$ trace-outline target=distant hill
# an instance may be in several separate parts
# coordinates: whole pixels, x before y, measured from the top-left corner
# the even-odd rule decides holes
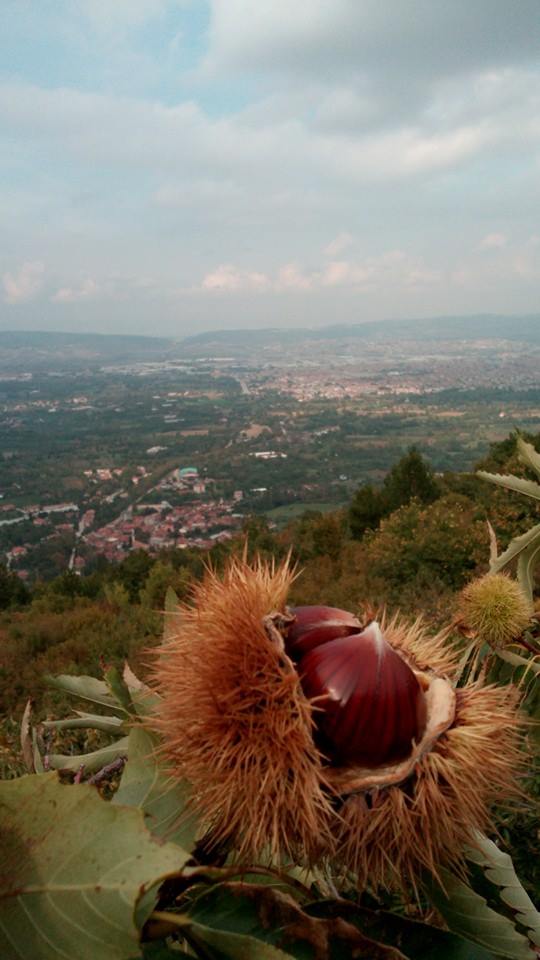
[[[62,332],[0,331],[0,371],[14,372],[37,369],[64,369],[85,367],[94,368],[107,364],[162,360],[182,355],[178,342],[171,339],[141,336],[66,333]]]
[[[394,340],[457,340],[502,339],[540,344],[540,314],[522,316],[486,315],[383,321],[333,325],[314,328],[278,328],[218,330],[205,332],[181,339],[143,336],[21,331],[0,331],[0,373],[37,369],[95,368],[105,365],[232,354],[238,356],[249,354],[253,349],[277,349],[314,341],[326,340],[345,344],[349,341],[360,339],[380,341]]]
[[[250,331],[246,339],[246,329],[212,331],[185,338],[181,343],[188,353],[194,354],[209,353],[218,350],[237,349],[295,343],[311,340],[332,340],[345,341],[354,339],[385,340],[427,339],[432,340],[457,340],[496,339],[519,340],[540,344],[540,314],[520,316],[483,315],[455,317],[451,316],[405,320],[390,320],[352,324],[343,324],[312,328],[267,328]]]

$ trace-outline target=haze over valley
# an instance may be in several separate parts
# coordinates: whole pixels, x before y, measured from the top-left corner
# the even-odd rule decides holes
[[[136,548],[155,553],[167,548],[208,547],[231,538],[252,514],[260,514],[278,526],[308,510],[332,510],[348,502],[360,483],[378,482],[410,446],[417,446],[437,472],[471,470],[492,442],[504,438],[514,426],[537,433],[540,420],[539,317],[521,318],[475,317],[285,330],[221,331],[179,340],[140,337],[0,332],[0,551],[10,567],[24,579],[48,578],[68,569],[88,573],[101,556],[117,562]]]

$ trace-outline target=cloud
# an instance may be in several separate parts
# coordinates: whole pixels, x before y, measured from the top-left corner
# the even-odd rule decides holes
[[[540,202],[540,89],[538,0],[474,0],[411,0],[392,9],[378,0],[276,0],[272,3],[223,0],[61,0],[45,13],[37,0],[24,0],[24,16],[16,2],[0,42],[8,66],[0,83],[0,249],[11,252],[0,264],[6,298],[18,303],[43,277],[19,275],[18,265],[32,259],[47,262],[46,296],[26,311],[40,323],[70,322],[70,316],[107,328],[103,300],[115,302],[115,323],[129,330],[132,317],[156,316],[175,333],[182,324],[319,322],[349,320],[361,301],[364,317],[447,310],[536,309],[540,291],[536,254],[523,239],[539,232],[535,214]],[[149,282],[142,288],[134,280],[143,275]],[[174,312],[183,297],[182,319]]]
[[[52,302],[59,303],[71,303],[96,297],[100,292],[100,288],[94,279],[86,279],[79,287],[63,287],[57,290],[51,298]]]
[[[412,288],[425,288],[441,280],[440,271],[429,267],[421,258],[413,256],[401,250],[391,250],[377,256],[372,256],[356,261],[333,261],[327,264],[318,277],[318,284],[323,287],[335,288],[340,287],[348,287],[360,290],[380,290],[392,287],[405,290]]]
[[[6,303],[13,304],[20,303],[34,299],[41,290],[45,268],[41,261],[26,261],[15,273],[6,273],[3,275],[4,299]]]
[[[333,77],[343,86],[357,78],[366,105],[372,95],[384,91],[383,99],[389,104],[398,102],[404,110],[429,96],[429,87],[445,77],[498,68],[502,65],[536,61],[540,35],[537,0],[520,0],[519,8],[503,0],[455,0],[451,3],[410,0],[405,4],[393,4],[391,10],[379,0],[316,0],[275,0],[271,3],[253,4],[252,0],[212,0],[206,70],[222,73],[250,71],[258,76],[266,72],[277,83],[295,78],[295,82]]]
[[[252,273],[232,265],[219,266],[216,271],[205,276],[198,290],[214,292],[242,293],[249,289],[277,293],[304,293],[331,288],[347,288],[359,290],[376,290],[393,286],[404,289],[426,287],[440,280],[440,271],[431,268],[420,258],[414,257],[400,250],[393,250],[357,261],[331,261],[316,269],[307,270],[297,263],[291,262],[278,267],[273,276],[268,273]]]
[[[286,290],[301,291],[305,291],[313,289],[317,282],[317,274],[307,275],[296,263],[290,263],[283,266],[278,270],[275,288],[281,291]]]
[[[273,0],[272,4],[252,4],[250,0],[211,0],[210,53],[231,65],[243,66],[260,64],[277,69],[289,64],[301,69],[319,70],[323,63],[330,63],[342,70],[352,65],[356,70],[359,63],[380,64],[383,71],[393,59],[393,68],[402,68],[404,62],[412,62],[421,46],[425,62],[443,67],[451,64],[461,69],[470,62],[496,63],[526,56],[535,57],[540,29],[538,25],[536,0],[521,0],[519,9],[509,7],[506,0],[477,0],[473,6],[466,0],[456,0],[451,4],[421,0],[409,0],[406,6],[397,6],[390,12],[376,0],[335,0],[331,5],[325,0]],[[486,24],[497,23],[497,29],[487,30]]]
[[[231,192],[239,185],[246,189],[246,177],[266,189],[281,190],[286,179],[303,186],[308,178],[325,181],[327,186],[340,189],[343,176],[356,183],[401,179],[458,167],[471,159],[515,141],[514,125],[504,118],[487,116],[471,124],[454,123],[449,129],[431,129],[427,123],[378,131],[359,131],[352,137],[333,131],[323,131],[311,126],[307,117],[293,121],[285,118],[247,123],[241,112],[217,119],[206,114],[199,105],[189,100],[170,107],[157,102],[63,89],[47,90],[31,85],[0,83],[0,116],[5,132],[22,144],[46,143],[64,161],[70,156],[82,169],[93,170],[97,167],[150,171],[183,178],[183,192],[193,180],[228,182]],[[520,126],[520,150],[527,139],[536,144],[540,141],[540,125],[531,122]],[[157,191],[158,202],[166,204],[172,199],[165,186]]]
[[[230,292],[261,291],[266,289],[269,284],[267,276],[263,273],[241,270],[229,264],[219,265],[213,272],[207,274],[202,281],[202,289],[211,292]]]

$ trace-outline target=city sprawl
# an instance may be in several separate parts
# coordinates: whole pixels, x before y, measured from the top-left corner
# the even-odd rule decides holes
[[[461,328],[453,335],[434,334],[435,325],[394,335],[355,336],[341,328],[326,328],[323,336],[296,330],[295,337],[273,329],[251,338],[232,333],[175,342],[136,338],[105,338],[41,338],[37,346],[29,334],[0,343],[0,555],[23,579],[48,578],[68,569],[88,572],[100,556],[115,562],[136,548],[155,553],[167,548],[206,547],[233,537],[250,514],[263,514],[277,526],[305,511],[336,509],[365,481],[377,482],[406,449],[416,444],[437,471],[469,469],[492,441],[503,438],[518,422],[522,429],[538,430],[540,421],[539,342],[526,334],[511,340],[489,332],[489,323],[476,322],[467,336]]]

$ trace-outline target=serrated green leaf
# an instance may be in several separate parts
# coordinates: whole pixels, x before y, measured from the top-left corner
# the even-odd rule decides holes
[[[157,918],[173,925],[188,938],[188,942],[196,948],[198,947],[205,951],[200,954],[207,960],[294,960],[294,954],[282,950],[249,935],[212,928],[191,920],[188,915],[160,912],[152,915]]]
[[[534,569],[538,561],[540,553],[540,537],[535,540],[524,550],[520,554],[518,558],[517,573],[517,579],[523,591],[532,604],[534,591]]]
[[[148,693],[141,691],[136,691],[132,693],[132,698],[136,715],[141,721],[155,714],[160,701],[160,697],[151,691]]]
[[[146,889],[180,870],[189,855],[176,845],[159,843],[149,834],[140,811],[107,803],[89,785],[62,786],[55,773],[0,782],[0,822],[2,826],[2,842],[0,846],[0,956],[6,960],[127,960],[138,952],[138,932],[134,919],[137,902]]]
[[[487,525],[490,544],[490,563],[496,562],[498,555],[498,547],[496,535],[493,526],[488,519],[486,522]]]
[[[132,698],[135,711],[138,718],[143,720],[155,713],[160,701],[159,695],[150,690],[146,691],[132,691]]]
[[[135,690],[139,690],[144,689],[150,692],[150,688],[142,681],[137,677],[131,668],[127,659],[124,663],[122,675],[124,681],[131,693]]]
[[[118,790],[111,802],[137,807],[146,815],[148,828],[154,835],[178,844],[185,849],[191,850],[194,846],[197,829],[197,820],[193,813],[185,811],[190,793],[186,781],[174,781],[160,765],[156,752],[158,741],[151,733],[137,725],[130,731],[128,753],[129,759],[124,769]]]
[[[496,561],[490,564],[490,572],[495,573],[499,572],[506,566],[515,559],[519,557],[521,553],[529,548],[540,539],[540,524],[537,524],[521,535],[513,539],[505,551],[498,557]]]
[[[106,683],[91,676],[83,676],[60,675],[55,677],[50,676],[46,677],[47,682],[53,687],[76,697],[105,707],[116,715],[126,718],[127,712],[111,693]]]
[[[126,661],[123,671],[123,678],[129,690],[135,711],[138,717],[145,718],[154,712],[160,700],[160,696],[135,675]]]
[[[440,874],[444,889],[439,886],[435,880],[425,889],[428,895],[445,920],[450,930],[465,938],[481,945],[499,957],[503,957],[509,960],[535,960],[536,955],[526,937],[518,931],[511,921],[488,906],[486,900],[469,886],[445,869],[441,869]]]
[[[523,463],[532,468],[540,478],[540,456],[532,445],[526,441],[518,434],[517,441],[517,448],[518,454]]]
[[[348,901],[331,899],[313,902],[304,908],[309,915],[324,918],[340,917],[354,924],[367,935],[390,945],[397,946],[411,960],[464,960],[496,960],[495,955],[483,947],[446,930],[387,911],[369,909]]]
[[[238,935],[259,944],[260,954],[247,952],[246,957],[268,956],[269,960],[273,960],[275,953],[263,954],[263,946],[284,952],[288,956],[303,960],[315,956],[331,960],[351,956],[373,960],[403,960],[405,955],[395,946],[381,943],[341,916],[322,918],[309,915],[282,886],[271,886],[254,883],[229,882],[215,885],[197,896],[183,911],[192,923],[223,935]],[[220,939],[212,939],[212,946],[221,946]],[[239,954],[225,952],[224,956],[236,958]]]
[[[517,920],[528,932],[529,939],[535,946],[540,947],[540,915],[517,877],[511,857],[506,853],[502,851],[490,840],[482,834],[477,834],[476,839],[477,846],[471,848],[467,854],[467,858],[481,867],[488,879],[499,888],[499,895],[502,901],[514,911]]]
[[[133,715],[135,711],[129,688],[123,677],[115,666],[109,666],[105,671],[104,676],[105,682],[111,694],[115,698],[129,715]]]
[[[95,772],[104,766],[120,757],[128,756],[129,737],[124,737],[119,739],[112,744],[86,754],[72,755],[52,754],[48,756],[49,767],[54,770],[64,770],[77,771],[83,764],[85,775]]]
[[[511,475],[494,474],[483,471],[478,471],[477,475],[483,479],[509,490],[522,494],[540,501],[540,484],[529,480]]]

